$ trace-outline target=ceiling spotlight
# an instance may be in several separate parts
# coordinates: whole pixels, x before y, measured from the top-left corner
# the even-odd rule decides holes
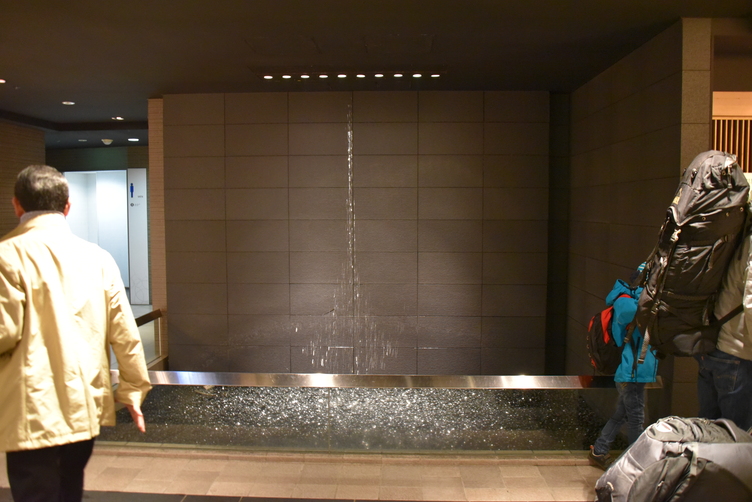
[[[404,76],[400,73],[395,73],[394,76],[396,78],[397,78]]]
[[[102,139],[103,144],[108,145],[112,144],[113,140],[111,139]]]
[[[338,74],[338,78],[345,78],[348,76],[345,74]]]
[[[302,80],[303,79],[307,79],[310,78],[309,75],[305,74],[301,75]]]
[[[415,78],[419,78],[422,77],[422,74],[418,73],[417,73],[413,74],[414,79]]]
[[[273,76],[269,75],[264,75],[263,79],[269,80],[273,79]]]
[[[357,76],[356,74],[357,78],[365,78],[365,75],[363,74],[357,74]]]
[[[434,78],[438,78],[441,76],[438,74],[432,74],[431,77]]]
[[[285,79],[289,79],[292,77],[289,75],[283,75],[282,78]]]
[[[116,117],[112,117],[112,120],[123,121],[124,119],[123,117],[117,116]]]
[[[2,84],[6,83],[6,80],[4,79],[0,79],[0,84]]]
[[[78,142],[87,142],[87,139],[78,139]]]
[[[320,74],[319,77],[320,78],[324,79],[328,78],[328,75],[324,74]]]
[[[71,101],[63,101],[62,104],[65,105],[70,106],[75,105],[75,102]]]
[[[375,74],[375,77],[378,78],[384,77],[383,76],[383,74],[379,73]]]
[[[128,141],[131,142],[138,142],[139,140],[139,138],[128,138]]]

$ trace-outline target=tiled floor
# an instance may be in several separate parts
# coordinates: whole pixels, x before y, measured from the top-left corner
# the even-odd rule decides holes
[[[553,501],[584,502],[594,500],[593,486],[602,472],[587,465],[586,452],[500,452],[493,454],[434,455],[289,453],[230,450],[188,449],[161,446],[147,447],[132,447],[99,442],[86,470],[86,501],[172,502],[209,500],[213,502],[278,500],[283,499],[455,501]],[[8,488],[4,455],[0,455],[0,487]],[[10,499],[7,489],[0,489],[0,502]],[[148,496],[143,494],[175,494],[170,496]]]

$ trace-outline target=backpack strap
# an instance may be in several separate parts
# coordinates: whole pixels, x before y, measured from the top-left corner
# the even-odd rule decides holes
[[[718,326],[723,325],[734,317],[743,312],[744,308],[744,304],[740,304],[720,319],[715,322]]]
[[[628,342],[633,354],[633,360],[631,377],[633,378],[636,376],[638,361],[638,350],[637,346],[633,342],[633,334],[636,327],[636,321],[633,321],[628,324],[627,329],[627,333],[624,339],[624,347],[625,349]]]
[[[657,315],[659,307],[663,303],[660,299],[662,295],[667,273],[667,267],[663,267],[660,272],[660,276],[657,278],[654,296],[655,300],[650,313],[650,319],[645,328],[643,335],[643,341],[638,360],[639,365],[643,363],[647,354],[650,340],[650,326],[655,324],[657,320]],[[678,226],[671,235],[671,245],[669,250],[666,255],[665,260],[669,262],[674,253],[682,228]],[[669,210],[668,222],[672,213]],[[661,230],[663,231],[665,227],[665,223]]]

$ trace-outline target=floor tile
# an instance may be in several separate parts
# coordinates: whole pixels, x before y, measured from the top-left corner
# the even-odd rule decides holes
[[[379,500],[380,487],[378,484],[372,485],[362,485],[338,484],[335,498],[339,499],[362,500]]]
[[[507,489],[501,488],[495,488],[491,487],[487,488],[469,488],[465,487],[465,494],[467,501],[472,502],[493,501],[495,502],[510,501],[510,495]]]

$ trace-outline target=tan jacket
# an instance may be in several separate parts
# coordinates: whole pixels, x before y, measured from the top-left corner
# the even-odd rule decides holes
[[[117,266],[111,256],[100,248],[73,235],[61,213],[45,213],[25,221],[0,240],[0,451],[27,450],[90,439],[99,435],[101,425],[115,425],[114,398],[124,404],[141,404],[150,388],[141,341]],[[110,380],[109,347],[116,356],[120,373],[120,382],[114,397]]]
[[[752,268],[750,264],[752,257],[750,253],[750,242],[752,238],[752,233],[744,236],[741,248],[730,263],[715,306],[715,314],[717,318],[721,318],[740,304],[744,305],[743,313],[736,316],[724,324],[721,328],[717,344],[718,349],[728,354],[747,360],[752,360]]]

